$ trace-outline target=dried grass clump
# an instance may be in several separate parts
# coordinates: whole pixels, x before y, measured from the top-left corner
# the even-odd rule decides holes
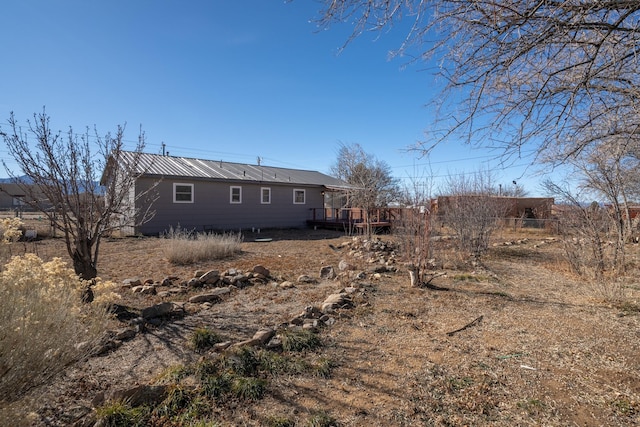
[[[164,249],[165,255],[171,263],[179,265],[187,265],[207,260],[227,258],[241,252],[241,244],[244,237],[239,233],[227,233],[219,234],[197,233],[171,229],[165,236],[168,242]]]
[[[89,344],[96,341],[102,332],[107,318],[106,310],[100,306],[82,308],[80,294],[82,284],[77,275],[58,258],[46,263],[32,253],[19,257],[13,257],[0,274],[0,400],[10,400],[18,398],[25,391],[44,382],[72,362],[86,355],[92,348]]]

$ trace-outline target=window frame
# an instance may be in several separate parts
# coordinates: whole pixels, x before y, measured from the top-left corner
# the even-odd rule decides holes
[[[260,190],[260,200],[261,204],[271,204],[271,188],[269,187],[261,187]],[[268,199],[266,202],[264,199],[266,189],[268,195]]]
[[[236,186],[232,185],[231,187],[230,185],[229,202],[231,204],[242,204],[242,186]],[[238,201],[234,200],[234,191],[235,189],[239,190],[238,195]]]
[[[306,204],[306,189],[293,188],[293,204],[302,205]],[[297,201],[297,200],[296,196],[298,192],[301,192],[302,194],[302,200],[301,202]]]
[[[192,183],[184,183],[174,182],[173,185],[173,203],[194,203],[195,199],[194,184]],[[178,186],[187,187],[191,188],[189,193],[191,199],[187,200],[178,200],[177,195],[180,194],[188,194],[185,192],[178,192],[177,189]]]

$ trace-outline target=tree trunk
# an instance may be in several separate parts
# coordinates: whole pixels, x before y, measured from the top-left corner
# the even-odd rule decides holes
[[[407,266],[410,278],[410,286],[413,287],[419,287],[420,285],[419,268],[413,264],[410,264]]]
[[[79,275],[81,279],[88,280],[93,279],[97,277],[97,270],[91,255],[91,243],[89,239],[84,239],[76,242],[76,247],[73,256],[73,264],[75,273]]]

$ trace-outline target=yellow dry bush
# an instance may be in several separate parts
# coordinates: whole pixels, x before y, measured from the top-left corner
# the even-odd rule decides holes
[[[123,297],[120,294],[116,292],[116,289],[120,288],[120,285],[112,281],[105,281],[98,277],[94,279],[95,283],[92,287],[95,299],[94,300],[94,304],[104,306],[114,303]]]
[[[11,217],[7,218],[0,219],[0,233],[2,233],[2,243],[7,244],[13,243],[18,240],[22,237],[22,228],[24,224],[20,218],[16,217]]]
[[[82,283],[74,271],[58,258],[45,262],[32,253],[11,258],[0,274],[0,400],[11,400],[17,398],[25,391],[47,380],[70,364],[89,353],[104,330],[108,318],[105,307],[82,305],[80,295]]]

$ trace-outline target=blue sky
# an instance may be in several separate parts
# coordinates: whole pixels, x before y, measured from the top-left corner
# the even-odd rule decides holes
[[[388,53],[399,46],[404,35],[400,27],[384,33],[366,33],[339,52],[352,30],[347,23],[321,31],[314,23],[320,4],[309,0],[236,0],[232,1],[210,0],[123,0],[101,1],[71,0],[4,0],[0,34],[4,40],[0,84],[0,126],[5,126],[11,110],[22,124],[45,106],[55,129],[80,131],[95,125],[101,134],[114,130],[118,124],[127,123],[127,139],[135,141],[141,125],[147,137],[147,151],[159,153],[163,141],[169,154],[255,164],[259,156],[264,164],[329,172],[341,143],[358,143],[368,152],[387,162],[397,178],[446,175],[492,169],[499,183],[508,184],[517,179],[531,195],[539,195],[541,190],[522,159],[504,170],[491,153],[451,142],[437,147],[427,160],[406,149],[425,139],[436,112],[428,104],[439,92],[439,82],[429,64],[407,65],[406,58],[389,59]],[[7,158],[6,148],[0,146],[0,156]]]

